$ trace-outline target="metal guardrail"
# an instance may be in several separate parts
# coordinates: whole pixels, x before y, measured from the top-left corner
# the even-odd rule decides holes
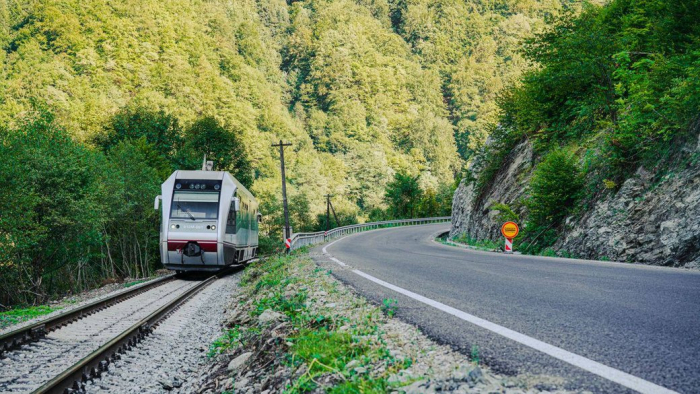
[[[451,217],[435,217],[431,218],[407,219],[365,223],[339,227],[333,229],[326,232],[298,233],[292,235],[290,249],[293,250],[306,246],[321,243],[350,234],[370,230],[381,228],[417,225],[441,223],[446,223],[451,221]]]

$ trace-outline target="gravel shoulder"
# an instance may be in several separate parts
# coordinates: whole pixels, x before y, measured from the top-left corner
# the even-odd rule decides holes
[[[240,292],[234,299],[226,319],[227,330],[211,349],[218,354],[196,393],[216,393],[225,392],[270,394],[275,393],[437,393],[562,393],[560,379],[543,376],[507,376],[497,374],[480,364],[477,348],[469,356],[433,341],[416,328],[393,317],[397,307],[393,300],[387,299],[379,305],[374,304],[334,277],[329,270],[319,267],[304,251],[288,256],[271,258],[249,267],[242,277]]]

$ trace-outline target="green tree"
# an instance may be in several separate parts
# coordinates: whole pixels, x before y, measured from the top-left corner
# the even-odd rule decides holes
[[[45,301],[47,295],[73,288],[83,288],[94,280],[95,260],[101,254],[102,230],[105,223],[104,210],[104,184],[101,180],[106,163],[104,156],[72,140],[48,112],[42,112],[22,122],[16,128],[0,133],[0,210],[0,280],[0,304],[10,304],[19,302],[32,303]]]
[[[128,141],[138,148],[150,167],[156,169],[159,178],[165,180],[175,169],[180,167],[178,156],[183,143],[181,130],[177,119],[173,116],[167,114],[163,111],[152,111],[141,108],[126,108],[114,116],[104,133],[96,138],[96,142],[104,151],[108,151],[123,141]]]
[[[107,199],[104,215],[108,220],[103,227],[104,240],[102,261],[105,268],[104,276],[121,278],[126,277],[136,278],[151,275],[156,267],[160,265],[158,244],[160,216],[158,211],[152,209],[153,198],[160,193],[161,180],[155,168],[150,167],[143,153],[143,147],[138,144],[144,140],[140,139],[134,142],[128,141],[121,141],[108,152],[109,163]]]
[[[197,120],[186,130],[183,144],[180,155],[183,169],[200,169],[204,154],[210,160],[214,162],[214,170],[228,171],[247,187],[251,187],[253,182],[253,170],[244,145],[240,137],[242,130],[226,130],[214,117],[208,116]]]
[[[419,177],[403,173],[396,173],[393,180],[387,186],[385,197],[386,202],[389,207],[388,211],[393,218],[399,219],[416,217],[413,215],[418,211],[422,192],[418,182]]]

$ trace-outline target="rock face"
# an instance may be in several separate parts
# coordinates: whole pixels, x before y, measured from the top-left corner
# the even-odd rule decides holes
[[[602,198],[582,216],[568,219],[561,236],[554,246],[555,250],[583,258],[636,262],[658,265],[700,268],[700,137],[696,144],[687,146],[682,156],[687,157],[661,177],[641,168],[625,182],[617,193]],[[488,208],[494,201],[512,205],[524,196],[533,168],[532,147],[526,142],[517,146],[506,160],[505,164],[481,198],[475,196],[474,185],[463,182],[454,194],[451,237],[466,233],[473,239],[500,239],[499,227]]]
[[[617,261],[643,262],[656,265],[681,266],[700,268],[700,162],[696,162],[683,169],[678,169],[665,177],[657,184],[652,183],[653,176],[641,167],[632,178],[627,180],[615,195],[600,201],[578,221],[571,228],[555,245],[555,249],[566,250],[585,258],[606,258]],[[698,148],[696,159],[700,154]]]
[[[500,236],[500,225],[493,220],[497,213],[488,209],[492,204],[496,202],[512,205],[523,197],[531,176],[534,158],[532,145],[526,141],[516,146],[508,156],[503,167],[496,175],[492,184],[487,187],[482,196],[477,196],[474,183],[463,180],[455,191],[452,209],[452,226],[449,237],[454,237],[465,233],[474,239],[490,239],[497,240]]]

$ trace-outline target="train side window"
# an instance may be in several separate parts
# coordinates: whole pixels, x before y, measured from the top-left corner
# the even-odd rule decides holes
[[[230,207],[227,219],[226,229],[226,233],[229,234],[236,234],[236,213],[234,204],[232,203]]]

